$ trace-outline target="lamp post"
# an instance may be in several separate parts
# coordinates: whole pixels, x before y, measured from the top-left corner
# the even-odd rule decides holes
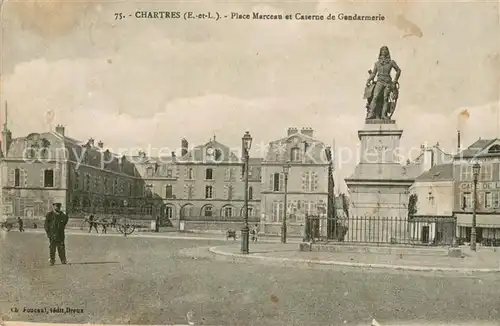
[[[471,239],[471,248],[472,252],[477,250],[476,243],[476,220],[477,198],[477,188],[478,178],[481,166],[477,161],[473,166],[472,168],[473,176],[473,214],[472,218]]]
[[[286,243],[287,233],[287,227],[286,223],[287,215],[287,200],[288,176],[290,168],[290,164],[291,163],[287,162],[283,165],[284,183],[284,213],[282,221],[281,232],[281,243]]]
[[[244,163],[244,179],[245,183],[244,198],[244,226],[241,231],[242,240],[241,245],[241,253],[245,254],[249,254],[249,237],[248,214],[248,182],[249,160],[249,151],[251,147],[252,142],[252,138],[249,132],[247,131],[242,138],[242,148]]]

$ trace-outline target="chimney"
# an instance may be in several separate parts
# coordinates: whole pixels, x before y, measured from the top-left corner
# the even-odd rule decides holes
[[[423,171],[427,171],[433,166],[433,162],[434,158],[433,156],[434,154],[433,149],[425,145],[421,145],[421,147],[423,150]]]
[[[188,142],[184,137],[181,141],[181,156],[183,156],[187,154],[188,152]]]
[[[56,125],[55,132],[62,136],[65,136],[65,127],[62,125],[58,125],[60,124]]]
[[[94,147],[94,139],[92,138],[91,137],[88,141],[88,145],[91,147]]]
[[[99,141],[98,143],[98,147],[101,149],[103,149],[103,145],[104,145],[102,141]]]
[[[313,129],[309,127],[305,127],[301,129],[301,134],[305,135],[312,138],[314,133]]]
[[[287,136],[290,136],[294,134],[298,133],[298,129],[293,127],[289,127],[287,132]]]
[[[458,154],[461,150],[461,135],[460,130],[457,130],[457,152]]]
[[[172,158],[172,162],[176,162],[176,156],[175,151],[172,151],[171,154]]]

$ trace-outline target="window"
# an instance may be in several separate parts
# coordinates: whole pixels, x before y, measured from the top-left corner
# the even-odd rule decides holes
[[[251,217],[253,216],[254,211],[253,207],[248,207],[248,216]],[[243,206],[241,210],[241,216],[244,217],[245,217],[245,206]]]
[[[211,217],[212,215],[212,207],[210,206],[205,206],[203,210],[203,213],[205,217]]]
[[[462,194],[462,201],[461,205],[462,209],[472,208],[472,196],[470,192],[465,192],[463,193]]]
[[[463,181],[471,181],[472,179],[472,165],[468,164],[462,164],[460,167],[460,180]]]
[[[154,175],[154,171],[153,167],[148,167],[146,171],[147,178],[148,177],[153,177]]]
[[[281,187],[281,177],[280,173],[274,173],[272,176],[272,187],[273,191],[280,191]]]
[[[167,177],[171,178],[173,175],[173,170],[169,168],[168,170],[167,168]]]
[[[116,180],[113,180],[113,193],[117,193],[118,191],[118,180],[114,179]]]
[[[318,187],[318,183],[317,174],[314,172],[304,172],[302,176],[302,187],[303,191],[310,192],[316,191]]]
[[[132,197],[133,195],[133,189],[131,184],[128,184],[128,191],[129,197]]]
[[[484,196],[483,201],[483,207],[486,208],[491,208],[492,206],[492,193],[490,192],[485,192],[483,196]]]
[[[233,195],[233,187],[232,185],[228,185],[227,188],[227,199],[230,200],[232,199]]]
[[[80,185],[80,175],[78,171],[75,171],[74,174],[74,189],[79,189]]]
[[[195,189],[193,185],[186,185],[185,192],[186,190],[186,196],[188,199],[192,199],[194,196],[194,189]]]
[[[109,185],[108,178],[106,177],[103,178],[104,189],[104,193],[108,193],[109,191]]]
[[[18,168],[16,168],[14,173],[15,175],[14,182],[14,186],[16,187],[20,187],[20,169]]]
[[[85,190],[88,191],[90,190],[91,182],[90,176],[91,175],[87,174],[85,176]]]
[[[280,202],[274,202],[273,205],[272,216],[273,222],[280,222],[282,218],[284,211],[284,203]]]
[[[248,189],[248,199],[251,200],[253,199],[253,188],[251,185]]]
[[[232,168],[226,168],[225,173],[225,181],[232,181],[233,179],[233,172],[234,172]]]
[[[193,168],[188,168],[187,177],[188,180],[193,180],[194,178],[194,172]]]
[[[232,217],[233,215],[233,208],[229,206],[228,207],[224,207],[223,213],[224,215],[224,217]]]
[[[49,169],[44,171],[44,187],[54,187],[54,171],[51,169]]]
[[[496,153],[494,154],[500,153],[500,145],[496,144],[496,145],[491,146],[488,151],[488,153]]]
[[[489,181],[492,180],[493,177],[492,164],[482,164],[479,175],[479,180],[485,181]]]
[[[164,217],[169,218],[167,219],[172,219],[173,217],[173,207],[171,206],[165,206],[164,209]]]
[[[208,180],[212,180],[213,176],[213,169],[209,168],[206,169],[206,174],[205,179]]]
[[[193,206],[191,205],[187,205],[183,207],[182,210],[183,217],[189,217],[193,216],[192,214],[193,208]]]
[[[291,149],[291,155],[290,159],[292,162],[296,162],[300,161],[300,149],[297,147],[295,147]]]
[[[172,185],[166,185],[166,196],[164,197],[169,198],[173,198],[173,189]]]
[[[213,198],[213,187],[211,186],[206,186],[205,189],[205,197],[206,199],[210,199]]]
[[[152,205],[146,205],[141,208],[142,213],[146,215],[152,215],[153,211],[153,209]]]
[[[496,191],[492,193],[492,206],[495,208],[499,208],[500,204],[500,192]]]

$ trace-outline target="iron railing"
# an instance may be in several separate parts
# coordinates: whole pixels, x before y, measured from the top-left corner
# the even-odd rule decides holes
[[[440,246],[453,245],[456,241],[456,219],[453,217],[421,218],[366,216],[358,216],[330,218],[319,216],[307,216],[305,225],[304,240],[310,242],[323,241],[330,242],[334,241],[338,242],[361,243],[384,244],[421,245],[428,246]]]

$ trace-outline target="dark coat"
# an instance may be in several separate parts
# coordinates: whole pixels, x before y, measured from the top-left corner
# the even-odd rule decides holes
[[[64,240],[65,235],[64,232],[66,225],[68,221],[68,217],[65,213],[61,212],[57,213],[55,211],[51,211],[46,215],[44,227],[48,237],[53,240]]]

